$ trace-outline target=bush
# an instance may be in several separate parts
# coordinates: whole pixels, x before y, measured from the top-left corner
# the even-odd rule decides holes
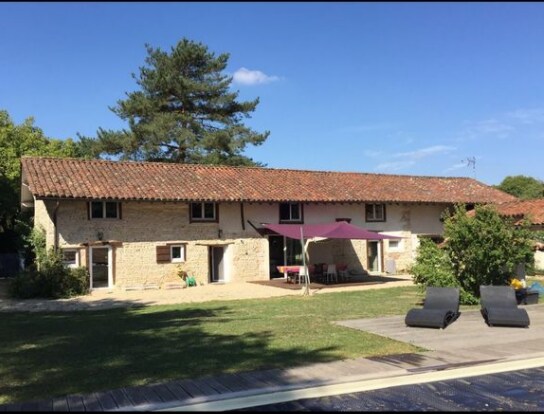
[[[476,206],[474,214],[470,217],[462,206],[457,206],[453,215],[444,221],[444,232],[447,242],[445,247],[453,267],[453,272],[461,287],[475,297],[479,297],[479,285],[507,285],[514,272],[515,266],[519,263],[523,263],[527,266],[531,266],[534,261],[534,255],[532,249],[531,236],[526,224],[515,226],[510,222],[502,218],[494,208],[487,206]]]
[[[417,253],[417,257],[414,265],[411,267],[410,272],[413,276],[414,283],[419,286],[423,292],[427,286],[446,287],[460,287],[460,302],[464,304],[476,304],[479,300],[461,287],[453,272],[452,264],[446,250],[439,248],[431,239],[425,238],[421,240]]]
[[[445,217],[444,228],[445,244],[442,250],[430,240],[422,239],[415,262],[411,269],[415,283],[422,288],[429,286],[451,286],[460,287],[460,301],[464,304],[474,304],[478,302],[480,285],[506,285],[513,274],[515,266],[519,263],[523,263],[530,268],[535,259],[531,246],[531,235],[525,224],[516,227],[501,218],[499,214],[491,207],[477,206],[473,215],[468,215],[463,205],[458,205],[451,216]]]
[[[86,294],[89,292],[90,282],[89,274],[86,268],[78,268],[72,269],[65,266],[62,261],[62,257],[57,253],[52,250],[41,258],[39,269],[34,266],[20,273],[17,277],[13,279],[10,285],[10,292],[11,296],[19,298],[66,298],[74,296]]]

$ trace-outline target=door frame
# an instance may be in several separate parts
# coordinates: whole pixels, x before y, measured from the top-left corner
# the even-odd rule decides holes
[[[103,245],[101,246],[89,246],[89,265],[90,285],[90,289],[92,290],[105,289],[109,289],[113,288],[113,253],[111,245]],[[108,249],[108,287],[93,288],[93,249]]]
[[[383,253],[382,255],[383,250],[382,247],[383,245],[381,240],[367,240],[367,265],[369,269],[368,270],[375,273],[382,273],[383,269]],[[370,270],[369,256],[370,248],[370,243],[375,243],[377,247],[377,252],[376,250],[377,256],[376,258],[377,262],[377,269],[375,270]]]
[[[225,262],[226,250],[226,246],[222,245],[218,245],[214,246],[209,246],[209,254],[210,276],[210,283],[226,283],[226,269]],[[222,279],[214,279],[215,271],[215,259],[214,250],[217,249],[221,249],[222,251],[221,263],[219,265],[222,269]]]

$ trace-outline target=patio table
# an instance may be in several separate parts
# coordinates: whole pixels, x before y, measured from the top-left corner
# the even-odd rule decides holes
[[[298,273],[300,269],[300,266],[296,265],[290,265],[286,266],[277,266],[278,271],[281,273]]]
[[[290,265],[286,266],[277,266],[277,268],[279,272],[284,274],[286,278],[288,283],[290,283],[294,281],[300,270],[300,266],[296,265]]]

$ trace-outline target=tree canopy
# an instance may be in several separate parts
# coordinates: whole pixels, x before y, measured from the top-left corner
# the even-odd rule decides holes
[[[215,56],[205,45],[182,38],[168,53],[156,48],[146,45],[148,55],[145,60],[146,65],[139,68],[139,76],[132,74],[141,90],[128,93],[126,100],[119,100],[116,106],[110,109],[122,119],[128,122],[129,129],[118,131],[98,129],[96,141],[88,137],[80,137],[81,145],[94,151],[95,155],[108,154],[126,159],[191,163],[242,165],[259,165],[250,158],[243,155],[243,151],[248,144],[259,145],[265,141],[270,132],[258,133],[243,125],[242,120],[250,117],[260,100],[238,102],[238,93],[229,90],[233,78],[222,73],[227,65],[229,55],[225,53]]]
[[[496,188],[522,199],[544,198],[544,182],[532,177],[521,175],[517,175],[515,176],[506,176],[503,180]]]
[[[24,155],[68,157],[68,156],[81,156],[81,151],[77,143],[70,139],[62,140],[47,138],[41,129],[35,126],[33,117],[29,117],[21,125],[16,125],[11,119],[7,111],[0,109],[0,251],[13,250],[20,246],[20,236],[16,230],[20,199],[19,198],[21,181],[20,172],[20,158]]]

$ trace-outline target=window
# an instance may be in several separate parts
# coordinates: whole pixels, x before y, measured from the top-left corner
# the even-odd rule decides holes
[[[76,249],[62,249],[62,253],[63,261],[64,265],[71,268],[80,266],[79,265],[79,261],[78,252]]]
[[[190,217],[191,221],[217,221],[217,204],[209,202],[204,202],[200,203],[190,203]]]
[[[119,202],[114,202],[106,201],[108,202],[98,201],[94,201],[90,203],[90,218],[94,219],[111,218],[116,219],[121,218],[120,216],[121,206]]]
[[[171,262],[175,263],[180,262],[184,262],[185,260],[185,246],[183,245],[174,245],[170,246],[170,252]]]
[[[280,222],[303,222],[302,215],[302,205],[299,203],[280,203]]]
[[[390,252],[391,251],[400,251],[401,249],[401,244],[400,240],[389,240],[388,244]]]
[[[385,216],[385,205],[383,204],[366,204],[365,207],[365,211],[366,221],[369,222],[373,221],[374,222],[382,222],[386,221]]]
[[[169,244],[161,246],[156,246],[156,263],[180,263],[186,261],[186,245],[183,243],[176,244]]]

